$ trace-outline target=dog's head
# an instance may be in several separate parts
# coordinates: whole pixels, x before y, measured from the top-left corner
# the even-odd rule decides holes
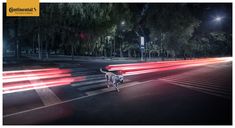
[[[123,81],[124,78],[123,75],[118,75],[120,81]]]

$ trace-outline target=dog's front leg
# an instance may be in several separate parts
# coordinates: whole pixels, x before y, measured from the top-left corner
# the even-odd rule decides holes
[[[116,82],[114,85],[117,91],[119,92],[120,91],[118,87],[118,84]]]

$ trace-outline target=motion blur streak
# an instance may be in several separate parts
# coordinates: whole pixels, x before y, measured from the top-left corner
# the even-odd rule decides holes
[[[44,88],[56,86],[61,86],[71,84],[69,83],[64,82],[60,83],[55,83],[42,86],[34,87],[28,87],[17,89],[7,90],[6,88],[3,92],[3,94],[5,94],[17,92],[21,92],[35,89],[39,89]]]
[[[147,73],[161,71],[172,70],[180,68],[190,67],[197,66],[206,65],[221,62],[233,61],[231,57],[224,57],[222,58],[208,58],[204,59],[186,60],[172,61],[156,62],[138,63],[132,64],[128,64],[112,65],[106,66],[106,69],[110,71],[118,71],[122,73],[122,74],[126,76],[130,75],[134,75]]]
[[[112,65],[106,66],[106,70],[107,69],[110,71],[116,70],[122,68],[126,68],[124,67],[132,68],[132,67],[134,68],[132,69],[137,68],[140,66],[157,66],[161,67],[170,65],[181,64],[185,64],[196,63],[206,61],[210,61],[219,60],[214,58],[209,58],[207,59],[201,59],[189,60],[185,60],[171,61],[155,62],[148,62],[142,63],[126,64]]]
[[[66,77],[71,76],[71,74],[53,74],[51,75],[43,75],[39,76],[33,75],[26,77],[12,78],[8,79],[4,78],[6,79],[3,78],[3,83],[16,82],[22,81],[35,80],[46,79],[51,78]]]
[[[17,92],[25,91],[30,90],[43,88],[50,87],[67,85],[71,84],[73,82],[78,82],[84,80],[85,78],[84,76],[74,77],[73,78],[71,74],[71,70],[65,69],[53,68],[50,68],[46,69],[41,69],[29,70],[9,71],[3,72],[3,94]]]
[[[71,72],[70,70],[66,69],[56,69],[58,70],[45,71],[29,72],[22,72],[19,74],[20,73],[14,74],[12,73],[10,74],[3,72],[3,79],[19,78],[20,76],[20,78],[24,77],[39,76],[51,75],[56,74],[68,73]]]
[[[25,70],[11,71],[5,71],[4,74],[8,75],[12,74],[21,73],[25,72],[24,73],[28,72],[32,72],[43,71],[48,71],[55,70],[59,70],[59,68],[49,68],[45,69],[39,69]]]

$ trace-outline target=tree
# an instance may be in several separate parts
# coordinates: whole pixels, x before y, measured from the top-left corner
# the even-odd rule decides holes
[[[190,14],[186,5],[166,4],[151,4],[149,13],[150,12],[147,18],[147,26],[151,29],[150,31],[155,33],[155,38],[156,37],[158,38],[160,42],[159,47],[160,45],[160,53],[162,57],[162,60],[164,60],[165,54],[168,50],[173,51],[174,55],[175,54],[181,49],[183,53],[183,56],[186,57],[186,54],[188,50],[189,40],[192,36],[192,34],[194,31],[194,29],[198,27],[200,23],[201,22],[197,20]],[[150,37],[153,38],[154,34]]]

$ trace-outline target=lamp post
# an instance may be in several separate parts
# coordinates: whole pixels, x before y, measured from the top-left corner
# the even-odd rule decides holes
[[[110,43],[111,36],[107,36],[108,44],[109,45],[111,45],[110,52],[110,56],[112,59],[112,42]]]
[[[141,49],[140,47],[141,51],[141,61],[143,61],[144,51],[145,47],[144,46],[144,37],[142,35],[140,38],[141,41],[140,42]]]
[[[125,21],[123,21],[122,20],[121,25],[125,25]]]
[[[214,17],[212,21],[213,21],[215,25],[223,24],[221,23],[223,22],[225,17],[221,16],[217,16],[215,17]],[[218,27],[218,26],[217,25],[217,27]]]
[[[223,18],[224,17],[218,16],[216,17],[215,17],[214,21],[217,22],[221,22]]]
[[[121,57],[123,57],[122,51],[122,47],[124,39],[122,36],[122,41],[119,48],[120,56]],[[125,21],[123,21],[122,20],[120,29],[122,29],[122,33],[123,32],[126,30],[121,27],[124,27],[125,25]]]

